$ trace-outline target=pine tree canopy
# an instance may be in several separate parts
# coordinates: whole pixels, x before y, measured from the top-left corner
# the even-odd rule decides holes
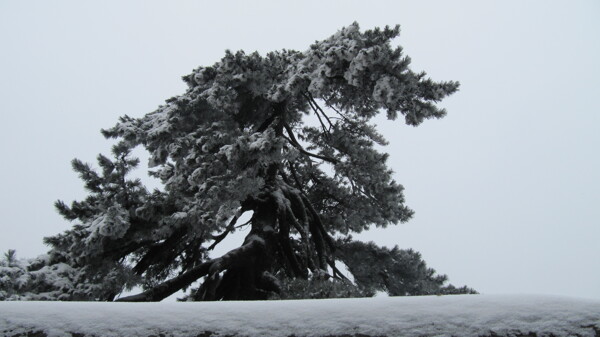
[[[261,55],[227,51],[220,61],[211,66],[197,68],[183,79],[188,86],[186,92],[170,99],[156,110],[140,118],[123,116],[114,127],[102,131],[105,137],[118,139],[111,158],[98,156],[99,171],[77,160],[72,163],[90,193],[88,197],[69,206],[59,201],[55,206],[65,218],[75,223],[72,229],[44,240],[52,247],[46,259],[46,265],[64,264],[68,281],[61,288],[68,299],[113,300],[124,288],[141,285],[145,292],[120,299],[127,301],[158,301],[201,280],[200,288],[194,290],[194,300],[263,299],[281,291],[283,279],[307,279],[311,277],[341,277],[335,265],[337,244],[333,237],[344,237],[377,226],[383,227],[409,220],[414,212],[405,205],[402,186],[393,180],[393,173],[386,164],[387,155],[376,150],[387,143],[371,123],[372,118],[383,112],[390,121],[402,117],[407,125],[417,126],[427,119],[444,117],[445,111],[435,104],[457,90],[458,82],[436,82],[410,69],[410,58],[390,42],[399,35],[399,27],[361,31],[355,22],[303,52],[284,50]],[[151,174],[165,185],[161,190],[148,191],[139,180],[129,180],[126,175],[139,164],[129,153],[139,145],[149,151]],[[241,246],[218,258],[209,258],[209,252],[239,226],[248,226],[249,232]],[[252,214],[249,222],[242,224],[237,221],[244,212]]]

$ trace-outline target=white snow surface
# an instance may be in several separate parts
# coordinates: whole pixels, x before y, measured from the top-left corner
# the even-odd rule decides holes
[[[0,334],[10,336],[31,331],[43,331],[49,336],[69,336],[72,332],[82,333],[86,336],[146,336],[163,334],[167,336],[196,336],[208,330],[219,335],[252,336],[325,336],[366,334],[372,336],[488,336],[493,332],[499,335],[510,335],[516,332],[558,336],[595,336],[592,326],[600,327],[600,301],[542,296],[469,295],[448,296],[396,297],[385,297],[350,299],[273,301],[223,302],[133,303],[79,302],[0,302]]]

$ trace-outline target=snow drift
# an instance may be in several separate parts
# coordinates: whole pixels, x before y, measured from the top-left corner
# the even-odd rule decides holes
[[[0,334],[8,336],[240,336],[465,336],[600,336],[600,301],[558,297],[536,296],[459,295],[453,296],[395,297],[323,300],[224,302],[131,303],[79,302],[0,302]]]

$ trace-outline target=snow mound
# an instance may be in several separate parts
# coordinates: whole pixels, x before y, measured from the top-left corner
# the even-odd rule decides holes
[[[386,297],[351,299],[238,302],[124,303],[88,302],[0,302],[0,333],[4,336],[174,336],[267,336],[271,337],[292,336],[464,336],[600,336],[600,301],[542,296],[456,295],[452,296]]]

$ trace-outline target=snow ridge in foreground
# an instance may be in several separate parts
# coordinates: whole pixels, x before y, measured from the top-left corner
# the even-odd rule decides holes
[[[363,334],[373,336],[481,336],[535,333],[539,336],[600,336],[600,301],[541,296],[458,295],[450,296],[386,297],[351,299],[240,302],[122,303],[90,302],[0,302],[0,333],[9,337],[29,332],[43,331],[49,336],[69,336],[72,332],[89,336],[156,336],[162,334],[166,336],[196,336],[208,331],[216,335],[253,336],[327,336]]]

